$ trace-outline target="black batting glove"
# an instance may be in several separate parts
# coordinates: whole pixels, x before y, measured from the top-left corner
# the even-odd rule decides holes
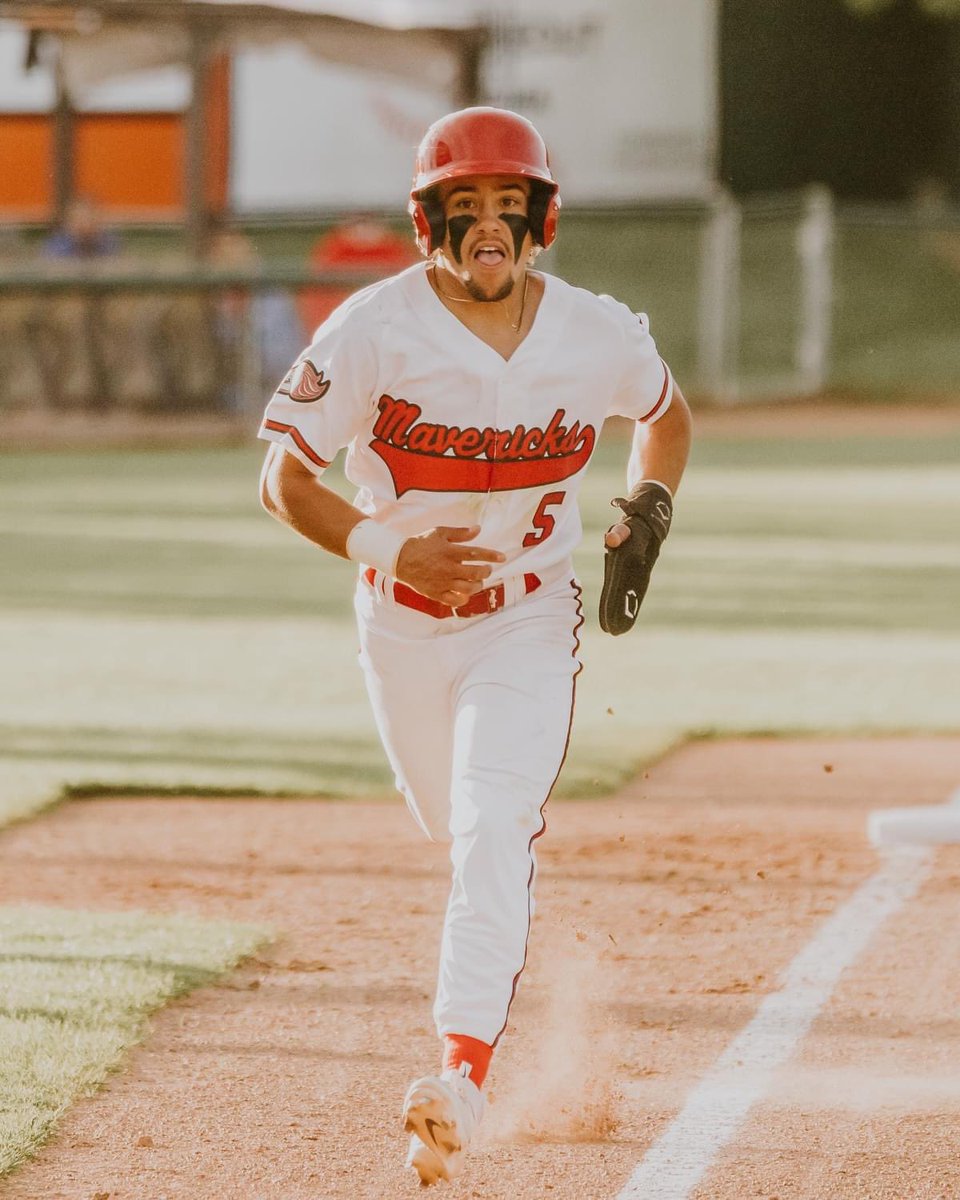
[[[628,498],[617,498],[611,501],[612,506],[619,506],[623,513],[623,522],[631,529],[630,537],[618,547],[605,547],[604,581],[599,604],[599,617],[601,629],[615,636],[629,631],[633,626],[648,587],[651,573],[663,541],[669,531],[672,518],[672,497],[666,487],[654,481],[641,481],[631,492]]]

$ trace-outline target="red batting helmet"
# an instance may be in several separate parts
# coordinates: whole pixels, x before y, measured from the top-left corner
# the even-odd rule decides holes
[[[529,219],[534,241],[546,249],[555,239],[560,205],[558,186],[551,173],[547,149],[541,136],[528,120],[510,111],[488,107],[471,107],[442,117],[427,130],[417,151],[414,178],[408,208],[414,223],[418,244],[426,256],[442,244],[445,234],[444,215],[434,188],[442,181],[469,175],[516,175],[531,180]]]

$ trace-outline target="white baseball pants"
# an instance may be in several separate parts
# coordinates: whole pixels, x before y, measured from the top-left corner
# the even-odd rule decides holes
[[[546,828],[542,813],[565,756],[572,718],[581,609],[578,586],[569,570],[554,582],[493,613],[472,617],[439,619],[399,605],[385,589],[360,580],[356,604],[361,648],[360,657],[378,728],[398,785],[415,820],[432,840],[451,842],[452,883],[443,930],[434,1015],[439,1035],[456,1032],[494,1045],[505,1028],[510,1004],[525,961],[536,869],[535,840]]]

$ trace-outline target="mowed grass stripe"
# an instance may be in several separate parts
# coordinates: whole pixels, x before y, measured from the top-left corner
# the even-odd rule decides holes
[[[213,618],[320,615],[348,621],[354,576],[352,566],[311,550],[260,512],[256,492],[259,447],[216,452],[6,456],[0,485],[5,571],[0,583],[0,610],[34,609]],[[817,558],[832,569],[849,571],[860,565],[897,572],[923,564],[953,572],[956,564],[956,520],[960,505],[960,473],[946,463],[960,459],[960,437],[874,440],[827,445],[842,462],[822,461],[822,443],[774,438],[699,444],[678,502],[676,525],[651,591],[652,621],[670,624],[670,612],[654,606],[658,592],[670,583],[669,571],[681,560],[711,557],[710,570],[730,574],[752,562],[770,560],[766,578],[778,593],[796,575],[800,594],[805,590],[804,569]],[[576,562],[590,596],[600,576],[599,532],[610,520],[609,498],[622,490],[626,446],[609,437],[601,446],[584,488],[586,540]],[[946,576],[893,610],[882,588],[875,596],[884,627],[928,627],[922,605],[951,582]],[[742,625],[771,624],[779,606],[768,603],[767,582],[744,575]],[[888,459],[891,442],[910,460],[897,468]],[[702,585],[688,581],[706,601],[711,587],[707,571]],[[701,621],[709,627],[711,605],[703,603]],[[863,591],[875,593],[875,580],[868,580]]]
[[[742,541],[699,539],[685,541],[680,534],[663,553],[642,616],[643,629],[697,626],[707,631],[716,626],[720,607],[742,629],[780,625],[788,637],[798,628],[848,628],[850,621],[843,595],[860,596],[857,620],[871,628],[958,631],[958,550],[946,545],[905,543],[902,560],[893,544],[796,542],[766,537]],[[119,573],[105,580],[96,562],[84,556],[76,541],[65,555],[6,587],[10,602],[15,596],[23,613],[60,614],[67,603],[71,612],[95,619],[107,612],[123,622],[132,616],[154,622],[156,637],[169,644],[173,662],[180,658],[172,615],[214,628],[225,618],[246,621],[250,639],[258,635],[265,609],[269,608],[275,575],[269,564],[253,557],[245,570],[249,580],[243,592],[225,590],[237,575],[236,563],[220,565],[213,556],[200,566],[152,555],[147,569],[154,577],[132,580]],[[356,578],[333,565],[342,587],[328,604],[329,579],[302,578],[296,566],[291,573],[300,586],[286,599],[271,638],[282,623],[317,618],[308,639],[322,638],[332,616],[340,621],[334,637],[352,652],[355,642],[350,606]],[[595,607],[602,580],[602,557],[581,554],[576,569],[590,601],[589,623],[595,623]]]
[[[851,536],[832,517],[837,500],[819,506],[825,519],[823,532],[815,537],[810,534],[811,517],[818,511],[813,502],[794,520],[799,526],[795,534],[787,527],[793,515],[777,507],[768,512],[766,520],[746,538],[743,531],[728,533],[720,522],[710,534],[684,532],[682,523],[670,545],[671,557],[707,557],[723,560],[766,558],[805,562],[847,563],[869,565],[890,561],[889,521],[902,513],[903,500],[883,496],[873,505],[877,529],[882,524],[888,536],[869,539]],[[100,543],[103,551],[115,542],[185,545],[202,544],[212,548],[249,549],[272,556],[277,549],[276,530],[268,524],[193,517],[175,523],[159,517],[32,513],[15,518],[0,514],[0,537],[33,541],[38,538],[75,543],[77,539]],[[960,549],[955,538],[937,538],[921,526],[915,540],[907,541],[901,534],[897,558],[900,565],[960,566]],[[920,511],[928,516],[930,492],[926,497],[919,491],[911,497],[909,519],[901,522],[907,531],[914,531]],[[733,517],[740,526],[753,515],[753,505],[735,507],[729,495],[718,492],[711,499],[715,504],[718,494],[724,497],[728,526]],[[96,547],[76,547],[75,559],[84,562]],[[705,501],[695,495],[689,498],[692,506]],[[105,586],[97,574],[98,587]],[[940,499],[940,488],[932,493]]]
[[[315,549],[269,520],[257,504],[259,445],[227,450],[4,455],[0,461],[0,507],[5,570],[0,576],[0,656],[5,668],[0,698],[0,808],[7,817],[20,817],[60,793],[95,787],[390,795],[391,781],[364,694],[351,608],[356,568]],[[957,591],[960,435],[857,439],[755,437],[699,441],[677,503],[677,518],[634,633],[614,641],[597,633],[596,606],[602,579],[601,531],[611,522],[610,496],[622,493],[627,444],[610,434],[602,440],[583,489],[584,542],[575,562],[585,590],[584,661],[571,751],[558,794],[608,792],[665,746],[696,733],[945,729],[956,714],[960,604]],[[327,477],[348,495],[351,489],[335,469]]]
[[[690,536],[678,539],[676,545],[670,544],[671,557],[674,561],[690,559],[701,561],[709,560],[724,563],[791,563],[798,566],[835,567],[867,567],[882,566],[886,569],[922,567],[954,569],[960,566],[960,542],[907,542],[898,547],[897,562],[891,565],[889,540],[817,539],[810,537],[768,536],[758,535],[748,540],[718,534],[714,536]]]
[[[92,913],[29,906],[0,908],[0,1167],[2,1175],[38,1149],[74,1098],[91,1094],[119,1064],[125,1051],[143,1036],[147,1016],[173,998],[210,983],[270,938],[268,930],[246,925],[137,913]]]
[[[391,777],[376,735],[351,646],[339,661],[323,640],[300,638],[296,621],[269,638],[266,624],[243,650],[227,631],[178,623],[177,661],[152,621],[124,622],[120,628],[107,618],[49,623],[35,616],[29,637],[21,625],[16,646],[20,665],[0,696],[0,821],[42,806],[54,795],[75,788],[244,791],[391,797]],[[960,727],[960,637],[924,632],[805,629],[785,638],[780,628],[737,629],[735,613],[727,630],[719,603],[712,631],[648,628],[625,639],[611,639],[592,628],[584,629],[583,656],[589,667],[579,679],[574,739],[557,795],[598,795],[617,788],[645,762],[687,736],[771,732],[883,732],[941,730]],[[71,655],[79,689],[89,671],[103,674],[82,708],[56,668],[60,655]],[[255,679],[265,689],[224,685],[224,680]]]
[[[0,515],[0,537],[40,537],[64,540],[65,536],[106,543],[113,541],[147,543],[197,543],[212,546],[246,547],[269,550],[276,547],[276,535],[271,523],[222,517],[202,517],[195,514],[186,515],[175,523],[167,516],[150,516],[126,513],[100,514],[45,512],[34,512],[13,518],[8,514]]]

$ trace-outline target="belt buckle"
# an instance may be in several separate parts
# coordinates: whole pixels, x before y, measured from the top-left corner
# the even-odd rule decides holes
[[[462,619],[468,619],[474,616],[483,615],[484,611],[477,603],[484,595],[486,599],[486,612],[491,613],[497,611],[505,605],[505,589],[503,584],[496,584],[478,593],[463,605],[452,609],[453,616]]]
[[[506,606],[507,601],[506,583],[500,582],[487,589],[488,595],[488,612],[495,612]]]

